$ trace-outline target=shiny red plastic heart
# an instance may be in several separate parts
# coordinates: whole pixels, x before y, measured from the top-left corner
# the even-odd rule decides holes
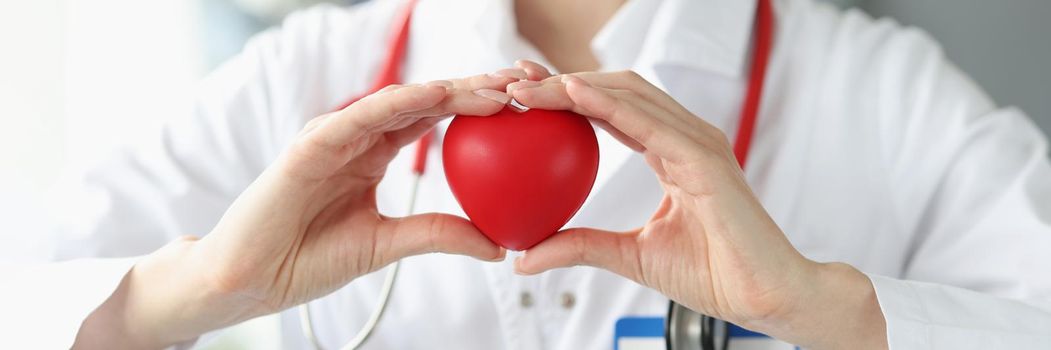
[[[586,118],[571,112],[532,109],[521,113],[508,108],[494,115],[485,117],[458,116],[453,119],[444,136],[443,155],[444,170],[453,194],[473,224],[498,245],[513,250],[528,249],[555,233],[578,211],[590,192],[597,174],[599,159],[598,145],[594,130]]]

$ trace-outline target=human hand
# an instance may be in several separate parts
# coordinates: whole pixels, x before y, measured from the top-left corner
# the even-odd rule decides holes
[[[649,287],[694,310],[803,346],[818,348],[886,348],[885,325],[868,278],[846,264],[820,264],[806,259],[794,248],[751,191],[724,134],[677,103],[674,99],[633,72],[583,73],[551,77],[539,82],[515,82],[507,89],[519,103],[532,108],[571,110],[586,116],[628,146],[643,154],[666,192],[656,212],[641,228],[627,232],[611,232],[589,228],[568,229],[531,248],[515,262],[518,273],[533,274],[560,267],[588,265],[606,269]]]
[[[502,109],[510,98],[501,90],[525,71],[516,69],[511,76],[483,75],[457,80],[432,82],[425,85],[390,86],[339,111],[323,115],[309,122],[286,151],[239,196],[210,234],[201,239],[187,238],[174,242],[141,260],[131,271],[116,293],[86,321],[77,340],[78,347],[113,347],[90,335],[110,333],[109,341],[121,341],[121,346],[133,348],[160,347],[191,339],[203,333],[258,316],[275,312],[324,296],[357,278],[407,256],[432,252],[468,255],[485,261],[502,261],[505,251],[488,240],[467,220],[451,215],[431,213],[400,218],[387,217],[377,212],[375,191],[396,151],[420,137],[440,120],[453,114],[490,115]]]

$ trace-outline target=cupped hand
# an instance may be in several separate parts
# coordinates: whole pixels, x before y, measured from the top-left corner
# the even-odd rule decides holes
[[[217,267],[213,269],[213,281],[220,288],[259,302],[260,313],[277,311],[327,294],[355,278],[410,255],[437,252],[467,255],[484,260],[501,259],[503,251],[487,239],[466,220],[457,216],[433,213],[394,218],[381,215],[376,208],[376,188],[391,161],[400,148],[416,140],[443,118],[456,114],[490,115],[503,108],[507,100],[476,95],[472,90],[487,89],[489,97],[498,96],[510,78],[481,75],[469,79],[405,86],[390,86],[355,103],[343,110],[324,115],[310,121],[291,146],[229,209],[212,233],[198,243]]]
[[[837,300],[826,293],[832,288],[872,292],[867,277],[844,265],[819,264],[802,257],[767,213],[747,184],[727,139],[721,131],[691,113],[664,92],[633,72],[610,73],[582,73],[550,77],[540,82],[525,81],[509,84],[508,91],[521,104],[533,108],[570,110],[588,117],[626,145],[642,153],[656,175],[665,193],[656,212],[640,228],[626,232],[612,232],[591,228],[576,228],[564,230],[525,252],[516,262],[516,271],[525,274],[533,274],[556,268],[578,265],[590,265],[611,271],[654,289],[691,309],[802,345],[835,347],[843,344],[830,337],[821,338],[826,330],[800,324],[828,325],[831,320],[809,308]],[[876,342],[882,339],[877,327],[861,328],[874,330]],[[864,296],[859,304],[875,301],[874,297]],[[861,336],[848,340],[861,346]],[[841,314],[842,322],[849,323],[850,318]],[[536,63],[519,63],[528,66]]]
[[[467,220],[451,215],[431,213],[397,218],[383,215],[377,210],[376,191],[389,163],[401,148],[423,135],[441,119],[455,114],[490,115],[504,108],[510,98],[502,90],[526,71],[520,69],[496,74],[419,85],[389,86],[347,107],[311,120],[283,154],[260,175],[234,202],[210,234],[200,240],[190,237],[174,242],[139,261],[111,299],[86,321],[77,344],[103,345],[92,340],[123,339],[123,346],[144,348],[169,345],[253,317],[276,312],[328,294],[357,278],[407,256],[432,252],[460,254],[488,261],[502,260],[506,252],[486,238]]]
[[[568,109],[602,122],[603,127],[614,132],[627,145],[642,152],[665,192],[658,208],[650,220],[637,230],[617,233],[588,228],[569,229],[527,251],[517,263],[518,272],[535,273],[553,268],[582,264],[605,268],[658,290],[692,309],[729,320],[744,321],[765,319],[789,306],[776,293],[801,276],[798,267],[804,261],[758,203],[745,182],[727,140],[720,131],[682,108],[675,101],[634,73],[584,73],[553,77],[539,84],[512,84],[513,97],[530,108]]]

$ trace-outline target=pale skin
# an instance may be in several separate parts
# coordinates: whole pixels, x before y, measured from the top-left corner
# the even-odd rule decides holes
[[[545,67],[527,60],[494,74],[417,85],[391,86],[341,111],[326,114],[309,122],[290,147],[237,199],[210,234],[200,239],[187,236],[143,258],[129,273],[112,296],[84,321],[74,347],[84,349],[161,348],[261,315],[277,312],[322,296],[405,256],[437,252],[466,255],[489,262],[503,259],[505,252],[488,240],[465,219],[443,214],[425,214],[402,218],[383,217],[376,209],[375,190],[396,150],[414,140],[440,120],[454,114],[490,115],[502,108],[511,97],[532,108],[571,110],[586,116],[629,147],[644,154],[666,192],[659,209],[639,230],[611,232],[576,227],[559,233],[526,252],[515,263],[517,273],[534,274],[560,267],[588,265],[606,269],[660,292],[690,308],[796,344],[815,349],[887,349],[885,323],[870,280],[856,269],[842,263],[820,263],[808,260],[794,248],[751,191],[735,161],[727,137],[642,78],[632,72],[594,73],[600,64],[586,45],[624,0],[591,0],[576,6],[553,0],[516,1],[519,30],[559,71],[584,73],[552,76]]]
[[[84,322],[74,348],[121,349],[160,348],[197,337],[201,334],[258,316],[277,312],[327,294],[359,277],[407,256],[432,252],[467,255],[486,261],[502,260],[506,252],[482,236],[466,219],[444,214],[424,214],[401,218],[385,217],[376,211],[375,189],[397,150],[419,138],[438,121],[453,114],[489,115],[502,109],[510,98],[501,91],[514,77],[480,75],[475,77],[417,85],[388,87],[340,111],[312,119],[289,148],[233,203],[213,231],[203,238],[185,237],[142,259],[123,280],[117,291]]]
[[[609,232],[588,228],[567,229],[530,249],[515,262],[517,273],[534,274],[555,268],[585,265],[606,269],[654,289],[692,309],[811,349],[887,349],[885,323],[869,278],[852,267],[841,263],[821,264],[806,259],[791,244],[763,208],[747,184],[725,135],[678,104],[675,100],[633,72],[595,73],[590,72],[550,77],[543,80],[514,82],[507,89],[517,101],[534,108],[571,110],[592,119],[626,145],[643,154],[666,193],[652,218],[638,229],[627,232]]]

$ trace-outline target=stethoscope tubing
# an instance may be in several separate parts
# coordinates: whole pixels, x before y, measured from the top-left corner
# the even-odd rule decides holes
[[[370,338],[388,306],[401,263],[399,260],[389,265],[375,308],[367,321],[353,338],[343,346],[339,350],[357,350]],[[302,332],[316,350],[325,350],[321,344],[314,329],[309,303],[304,303],[298,307]],[[413,183],[409,202],[408,215],[414,215],[415,207],[418,196],[418,192],[422,178],[422,173],[414,173]]]

